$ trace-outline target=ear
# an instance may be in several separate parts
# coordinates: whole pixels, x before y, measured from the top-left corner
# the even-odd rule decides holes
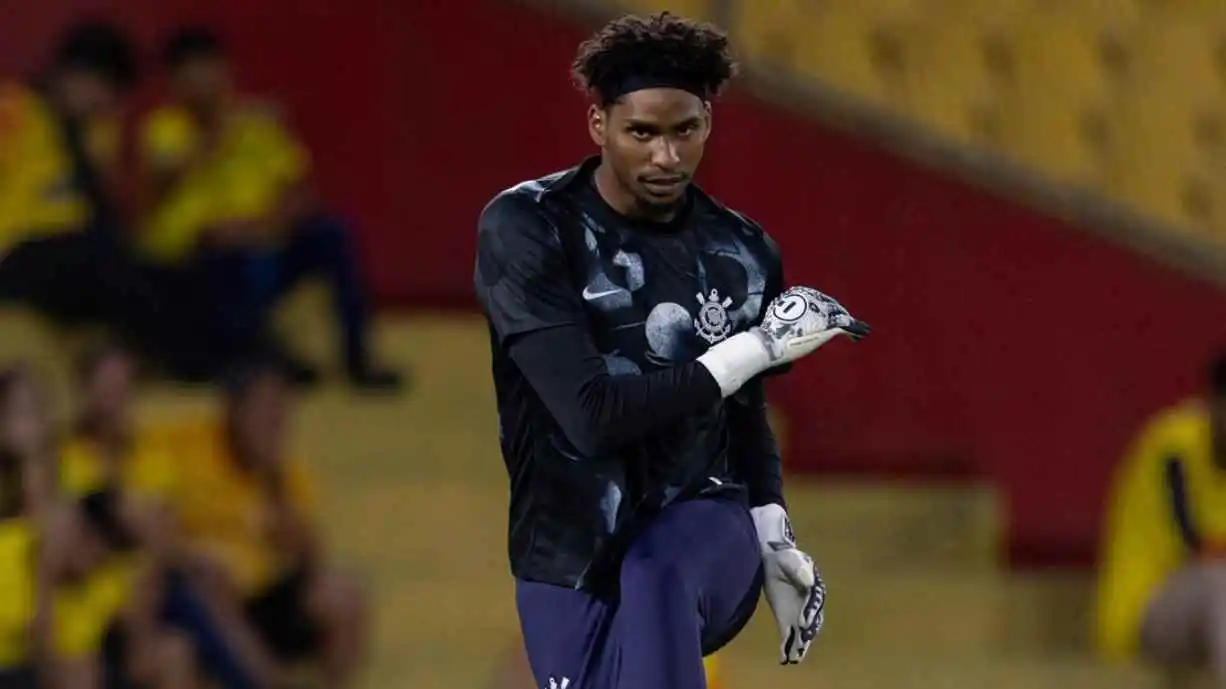
[[[711,103],[710,101],[704,101],[703,108],[704,106],[704,117],[706,121],[706,125],[707,135],[709,136],[712,130],[713,124],[713,117]]]
[[[589,107],[587,115],[589,135],[594,144],[602,149],[606,142],[608,122],[608,112],[594,104]]]

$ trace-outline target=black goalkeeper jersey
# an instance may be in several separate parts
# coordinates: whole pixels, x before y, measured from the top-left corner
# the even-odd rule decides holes
[[[600,591],[615,589],[619,561],[629,540],[667,503],[711,493],[742,495],[752,504],[782,503],[780,455],[768,425],[761,379],[752,381],[733,397],[723,400],[716,382],[696,358],[712,345],[761,321],[766,305],[784,288],[778,247],[755,223],[724,207],[693,185],[677,218],[667,224],[633,220],[615,212],[598,194],[591,176],[600,158],[591,158],[576,168],[514,186],[495,197],[480,215],[475,287],[489,324],[502,453],[510,481],[509,551],[513,575],[523,579]]]

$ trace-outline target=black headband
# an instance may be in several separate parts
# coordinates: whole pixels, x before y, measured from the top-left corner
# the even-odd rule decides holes
[[[641,90],[656,88],[667,88],[683,90],[693,94],[704,101],[709,100],[710,94],[705,86],[700,83],[679,78],[644,76],[632,76],[600,89],[600,93],[606,102],[612,102],[629,93]]]

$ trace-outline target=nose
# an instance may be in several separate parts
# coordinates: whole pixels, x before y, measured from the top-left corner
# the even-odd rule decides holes
[[[667,137],[658,137],[652,151],[652,164],[658,168],[664,170],[674,170],[680,163],[680,158],[678,154],[676,143]]]

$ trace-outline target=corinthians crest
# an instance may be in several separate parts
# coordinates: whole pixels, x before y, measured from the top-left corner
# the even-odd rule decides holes
[[[721,302],[718,290],[712,289],[708,295],[698,293],[696,297],[700,306],[698,317],[694,319],[694,324],[699,336],[710,344],[714,344],[726,338],[731,332],[733,326],[729,318],[727,309],[732,303],[732,298],[724,298]]]

